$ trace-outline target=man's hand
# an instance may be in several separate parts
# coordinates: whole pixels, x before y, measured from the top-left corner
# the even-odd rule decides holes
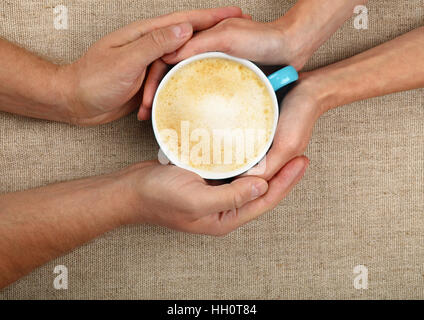
[[[213,235],[224,235],[273,208],[281,201],[301,178],[308,164],[308,158],[298,157],[287,164],[269,182],[257,177],[245,177],[235,180],[230,184],[212,186],[192,172],[173,166],[160,165],[157,161],[139,163],[115,173],[51,185],[26,191],[0,195],[1,220],[0,231],[0,289],[38,266],[117,227],[135,223],[146,223],[159,225],[186,232]]]
[[[89,50],[80,60],[59,70],[61,76],[69,85],[66,94],[69,99],[69,121],[81,125],[93,125],[109,122],[119,118],[129,113],[141,104],[141,98],[138,94],[143,82],[147,68],[151,63],[165,54],[173,52],[191,38],[193,31],[199,31],[213,26],[221,20],[231,17],[242,16],[241,9],[233,7],[175,13],[157,18],[133,23],[108,35],[92,46]]]
[[[132,210],[127,210],[130,214],[127,218],[128,223],[146,223],[164,226],[177,230],[193,233],[213,235],[224,235],[232,231],[275,207],[290,191],[302,177],[309,163],[307,158],[302,156],[294,159],[281,169],[269,182],[257,177],[244,177],[236,179],[230,184],[224,184],[216,186],[209,185],[204,179],[189,171],[173,166],[164,166],[154,162],[147,162],[135,165],[125,170],[123,176],[124,185],[128,186],[128,193]]]

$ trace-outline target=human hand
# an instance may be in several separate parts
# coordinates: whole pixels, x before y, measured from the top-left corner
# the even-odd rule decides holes
[[[66,93],[69,109],[69,122],[80,125],[95,125],[109,122],[119,118],[129,113],[140,105],[141,98],[138,94],[143,82],[147,68],[151,63],[165,54],[175,51],[191,38],[193,31],[198,31],[209,28],[225,18],[242,16],[241,9],[234,7],[182,12],[171,14],[156,18],[135,22],[106,36],[92,46],[84,56],[73,64],[61,67],[59,71],[61,79],[68,84]]]
[[[197,54],[210,51],[218,51],[242,58],[250,60],[263,65],[292,65],[298,69],[302,66],[304,62],[300,60],[299,53],[294,46],[296,42],[295,37],[291,35],[281,19],[268,23],[263,23],[244,18],[232,18],[222,21],[213,27],[198,33],[183,46],[176,51],[163,57],[163,61],[169,64],[174,64],[180,61]]]
[[[163,57],[154,63],[149,71],[144,88],[143,100],[137,117],[141,120],[146,120],[150,118],[153,99],[157,88],[160,82],[167,70],[167,64],[174,64],[192,56],[201,53],[211,51],[220,51],[238,57],[247,59],[265,65],[291,65],[298,69],[302,67],[306,61],[309,53],[303,52],[298,41],[299,35],[293,34],[286,22],[282,19],[269,23],[262,23],[250,20],[245,14],[242,18],[230,18],[222,21],[213,27],[195,34],[191,39],[180,48],[174,52]]]
[[[141,163],[125,169],[121,174],[124,193],[130,196],[128,214],[126,223],[146,223],[164,226],[173,229],[186,232],[214,235],[224,235],[275,207],[290,191],[302,177],[308,165],[308,159],[304,157],[299,157],[287,163],[269,182],[257,177],[244,177],[236,179],[230,184],[225,184],[216,186],[208,185],[206,181],[194,173],[171,165],[165,166],[153,161]]]
[[[282,101],[279,119],[273,143],[271,148],[262,163],[248,171],[245,175],[254,175],[269,180],[287,163],[292,159],[303,154],[308,146],[312,133],[314,125],[321,115],[326,111],[324,101],[324,91],[316,81],[306,73],[299,74],[299,79],[295,87],[289,91]]]

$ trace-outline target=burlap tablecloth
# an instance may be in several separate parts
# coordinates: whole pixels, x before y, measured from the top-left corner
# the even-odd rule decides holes
[[[135,226],[116,230],[47,264],[0,292],[0,299],[135,298],[139,299],[164,298],[199,299],[236,298],[240,299],[333,298],[424,298],[424,90],[415,90],[357,103],[326,113],[317,124],[307,154],[312,161],[304,179],[275,210],[224,238],[217,238],[179,233],[155,226]],[[135,162],[155,158],[158,150],[150,124],[138,122],[134,114],[113,123],[93,128],[83,128],[0,113],[0,192],[9,192],[112,171]],[[234,4],[238,5],[261,21],[270,21],[282,15],[295,1],[271,0],[224,1],[186,0],[108,0],[8,0],[0,2],[0,35],[56,62],[69,62],[82,55],[90,45],[107,33],[135,20],[151,17],[178,10]],[[369,4],[369,30],[356,30],[351,19],[314,56],[306,68],[311,69],[348,57],[422,25],[424,18],[424,0],[371,0]],[[69,9],[69,30],[55,30],[53,8],[61,3]],[[60,264],[67,266],[69,271],[69,290],[54,290],[54,267]],[[358,265],[366,265],[369,273],[368,290],[354,289],[354,268]]]

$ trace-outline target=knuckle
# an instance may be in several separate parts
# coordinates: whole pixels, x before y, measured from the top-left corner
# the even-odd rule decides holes
[[[241,193],[239,192],[235,192],[232,197],[232,203],[233,209],[235,209],[240,208],[243,204],[243,197]]]
[[[229,53],[231,52],[232,47],[233,43],[231,35],[228,33],[226,33],[220,43],[221,50],[224,52]]]
[[[220,27],[222,31],[226,31],[231,30],[234,26],[235,20],[234,18],[230,18],[225,20],[224,19],[221,23],[220,21]]]
[[[220,31],[222,32],[226,32],[230,30],[231,28],[231,24],[229,20],[229,19],[222,21],[219,26]]]
[[[228,20],[223,21],[221,26],[220,27],[221,38],[219,43],[221,48],[224,52],[231,50],[234,39],[233,35],[233,31],[234,27],[232,22]]]
[[[159,30],[156,30],[151,33],[150,34],[152,44],[158,48],[162,48],[163,46],[166,42],[166,37],[164,31],[161,29],[157,29]]]

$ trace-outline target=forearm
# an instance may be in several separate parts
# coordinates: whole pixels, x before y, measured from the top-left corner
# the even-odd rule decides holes
[[[305,74],[304,79],[316,84],[323,111],[360,100],[392,93],[424,87],[424,26],[388,42],[350,58],[326,67]]]
[[[127,222],[130,211],[129,202],[129,192],[122,190],[128,186],[120,181],[122,175],[118,173],[109,175],[73,181],[21,192],[0,195],[0,288],[9,284],[33,269],[62,254],[94,238]]]
[[[36,118],[68,122],[67,105],[67,86],[66,75],[62,72],[62,68],[54,64],[44,60],[4,40],[0,39],[0,111],[4,111],[25,116]]]
[[[286,14],[275,22],[284,33],[289,42],[286,44],[295,49],[292,51],[297,53],[297,57],[293,57],[293,63],[299,70],[303,65],[323,43],[324,43],[338,30],[341,25],[353,15],[354,9],[357,5],[363,5],[367,3],[367,0],[322,0],[318,1],[314,0],[299,0]]]

